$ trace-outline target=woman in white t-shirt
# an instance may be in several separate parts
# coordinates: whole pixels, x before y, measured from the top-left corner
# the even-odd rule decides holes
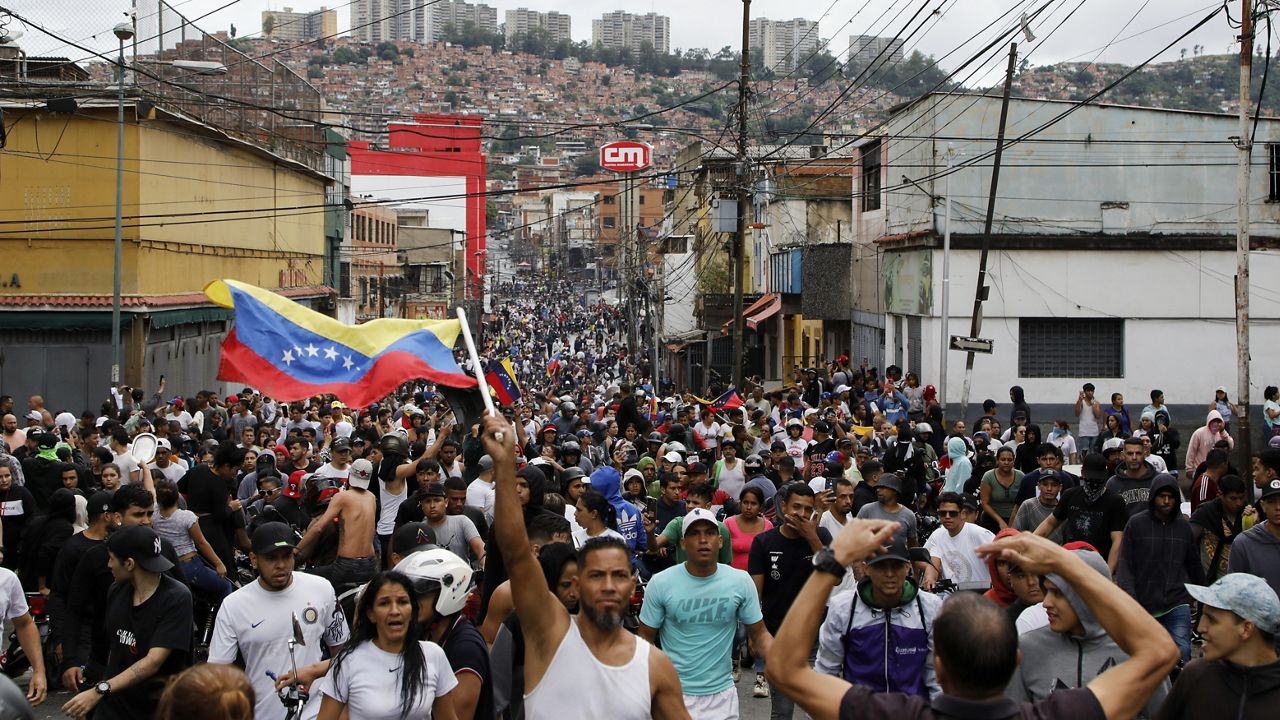
[[[701,420],[693,426],[693,431],[702,443],[704,448],[714,450],[718,447],[723,430],[720,424],[716,422],[714,412],[708,408],[704,408],[701,415]]]
[[[610,536],[626,540],[616,529],[616,510],[599,491],[587,490],[577,500],[575,520],[580,529],[574,531],[572,536],[575,548],[581,548],[589,539]]]
[[[408,577],[390,570],[374,577],[360,597],[351,642],[335,659],[325,679],[318,720],[338,720],[346,709],[350,717],[365,720],[403,720],[410,718],[457,720],[449,694],[458,684],[442,648],[433,642],[414,640],[421,635],[417,620],[418,598]]]

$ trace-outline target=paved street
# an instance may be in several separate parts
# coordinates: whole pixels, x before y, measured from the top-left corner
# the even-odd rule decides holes
[[[757,699],[752,696],[752,691],[754,680],[754,674],[749,670],[744,670],[738,686],[740,701],[741,720],[768,720],[770,711],[770,701],[766,699]],[[70,692],[60,691],[56,693],[51,693],[49,699],[40,707],[36,709],[36,718],[52,720],[56,718],[66,718],[60,711],[61,706],[71,697]],[[25,679],[19,684],[25,686]]]

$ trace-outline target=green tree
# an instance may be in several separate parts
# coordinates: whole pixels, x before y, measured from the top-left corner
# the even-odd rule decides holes
[[[577,157],[574,161],[573,166],[575,177],[589,176],[594,175],[600,172],[601,168],[599,164],[597,154],[593,152],[587,152]]]
[[[262,23],[262,32],[263,36],[269,37],[273,32],[275,25],[275,15],[268,13],[263,16]]]

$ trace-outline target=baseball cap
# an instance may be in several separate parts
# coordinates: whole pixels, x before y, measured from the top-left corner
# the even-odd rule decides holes
[[[1280,478],[1273,478],[1262,487],[1258,499],[1260,500],[1271,497],[1276,495],[1280,495]]]
[[[337,437],[332,443],[330,447],[331,451],[337,452],[340,451],[351,451],[351,444],[349,438],[345,437]]]
[[[492,469],[494,465],[493,458],[488,454],[481,456],[478,462],[480,472],[484,472]]]
[[[172,450],[172,447],[168,439],[162,437],[157,439],[157,449]],[[261,456],[259,456],[259,462],[261,462]]]
[[[744,464],[745,468],[750,469],[759,469],[763,467],[763,459],[757,454],[752,454],[745,457]]]
[[[971,494],[967,493],[961,493],[961,507],[968,510],[977,511],[979,510],[979,503],[978,498]]]
[[[422,492],[422,497],[447,497],[447,492],[445,484],[441,482],[433,482],[428,484]]]
[[[892,540],[887,546],[886,552],[868,559],[866,563],[870,565],[890,560],[896,560],[909,563],[910,561],[908,550],[906,544],[905,537],[895,534]]]
[[[107,540],[107,548],[113,554],[122,559],[132,559],[147,572],[162,573],[173,567],[173,563],[162,555],[162,541],[151,527],[143,525],[123,527],[111,534]]]
[[[695,462],[688,465],[688,474],[692,475],[699,474],[705,475],[708,471],[706,465],[700,462]]]
[[[711,523],[718,528],[719,524],[714,515],[708,510],[704,508],[695,508],[687,513],[684,517],[682,528],[682,534],[687,534],[694,524],[704,521]]]
[[[1252,622],[1261,630],[1272,635],[1280,634],[1280,598],[1262,577],[1248,573],[1231,573],[1220,578],[1208,587],[1186,583],[1185,588],[1193,598],[1202,604],[1229,611],[1244,619]]]
[[[1104,454],[1111,451],[1123,450],[1124,440],[1121,438],[1117,438],[1113,437],[1105,441],[1103,444],[1102,450]]]
[[[671,451],[666,454],[663,458],[665,461],[673,463],[678,463],[683,460],[682,456],[678,452]]]
[[[87,501],[87,516],[92,519],[110,511],[111,501],[113,494],[111,491],[100,490],[92,494]]]
[[[1091,453],[1085,456],[1082,462],[1081,477],[1086,480],[1103,481],[1107,480],[1110,476],[1105,458],[1099,454],[1095,453]]]
[[[286,523],[276,521],[264,523],[254,531],[251,541],[251,549],[256,555],[261,555],[285,548],[295,548],[297,544],[297,535]]]
[[[372,464],[369,460],[361,458],[353,462],[350,469],[348,480],[348,484],[353,487],[367,490],[370,486],[372,478],[373,469]]]
[[[306,473],[306,470],[296,470],[289,475],[286,485],[282,491],[282,496],[294,499],[302,499],[302,480]]]
[[[407,523],[396,529],[392,537],[392,549],[401,556],[405,556],[419,550],[433,549],[437,547],[437,539],[434,530],[425,522]]]

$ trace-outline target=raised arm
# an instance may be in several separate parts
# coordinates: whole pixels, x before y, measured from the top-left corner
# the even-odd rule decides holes
[[[529,667],[529,688],[535,687],[552,655],[567,630],[570,619],[562,604],[552,596],[540,567],[533,556],[515,487],[514,433],[510,425],[502,417],[486,416],[482,422],[481,440],[487,453],[494,459],[495,496],[494,533],[509,575],[513,603],[526,639],[526,666],[537,664],[541,667]],[[536,655],[542,659],[539,663],[529,662]],[[494,433],[504,433],[500,443]]]

